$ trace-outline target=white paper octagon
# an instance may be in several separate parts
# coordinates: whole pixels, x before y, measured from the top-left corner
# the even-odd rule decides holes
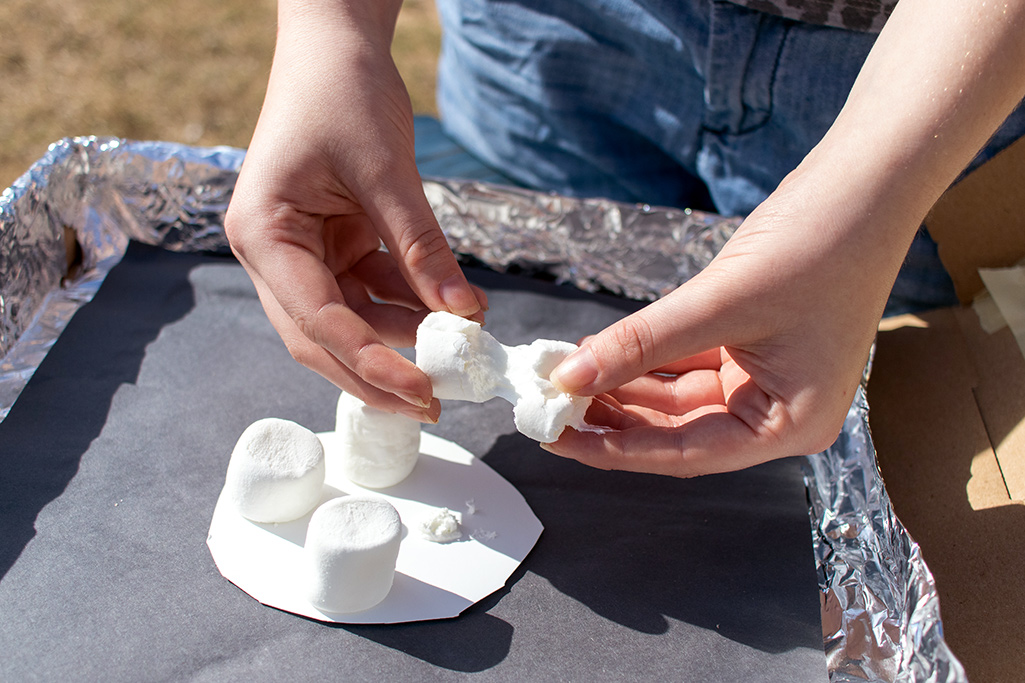
[[[321,503],[341,495],[358,493],[382,497],[395,507],[403,521],[403,531],[393,587],[384,601],[366,611],[349,614],[336,614],[319,611],[305,599],[300,570],[306,532],[312,512],[293,522],[278,524],[255,523],[240,516],[222,493],[214,509],[207,544],[221,574],[262,604],[317,620],[338,623],[397,623],[455,617],[470,606],[502,587],[537,541],[543,528],[522,495],[504,478],[459,445],[427,433],[421,435],[420,456],[413,472],[401,483],[383,490],[365,489],[349,481],[330,464],[337,456],[338,442],[334,432],[317,434],[325,446],[328,468]],[[463,538],[441,545],[419,537],[419,523],[444,507],[461,514]]]

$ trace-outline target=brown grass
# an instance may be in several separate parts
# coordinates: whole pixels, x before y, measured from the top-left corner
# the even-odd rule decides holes
[[[275,32],[275,0],[120,0],[116,2],[87,2],[83,0],[3,0],[0,9],[0,188],[7,187],[45,153],[48,144],[67,136],[107,135],[146,140],[165,140],[198,145],[247,146],[260,109],[272,57]],[[440,32],[432,0],[405,0],[392,50],[407,83],[416,113],[434,113],[434,77]]]

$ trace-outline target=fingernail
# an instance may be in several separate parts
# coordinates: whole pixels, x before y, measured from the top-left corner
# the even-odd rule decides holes
[[[440,296],[451,313],[466,317],[479,311],[481,306],[473,292],[459,275],[453,275],[439,285],[438,291]]]
[[[430,399],[425,400],[421,397],[416,395],[400,392],[397,395],[407,402],[417,407],[425,409],[430,407],[431,403]]]
[[[412,408],[407,409],[403,408],[397,411],[399,414],[422,423],[435,424],[437,420],[426,413],[425,411]]]
[[[598,378],[598,367],[592,352],[589,348],[584,347],[579,349],[561,362],[550,374],[550,381],[561,391],[568,393],[575,393],[593,383]]]

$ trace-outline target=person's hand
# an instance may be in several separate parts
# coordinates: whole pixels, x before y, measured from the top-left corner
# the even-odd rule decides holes
[[[708,268],[669,295],[590,338],[551,375],[558,388],[577,394],[596,395],[585,421],[605,430],[568,431],[547,450],[604,469],[622,469],[685,477],[740,469],[784,456],[815,453],[829,446],[838,434],[861,377],[895,267],[882,245],[845,245],[834,238],[840,231],[806,203],[789,203],[794,212],[775,212],[770,202],[751,215]],[[777,194],[776,203],[799,189],[786,184]],[[811,237],[801,223],[818,228]],[[857,257],[847,252],[851,246],[862,251]]]
[[[886,297],[912,238],[927,211],[1025,93],[1025,0],[1010,0],[995,6],[982,0],[901,0],[881,33],[833,127],[801,164],[746,221],[708,268],[667,297],[597,334],[553,371],[552,380],[562,391],[599,396],[587,414],[588,422],[609,428],[603,432],[567,430],[549,450],[595,466],[686,476],[737,469],[784,456],[813,453],[828,447],[838,434],[859,381]]]
[[[485,296],[466,282],[426,200],[414,161],[413,120],[407,93],[390,56],[390,44],[398,2],[356,3],[336,7],[329,3],[294,3],[283,0],[279,12],[279,36],[266,99],[224,223],[232,248],[254,282],[266,313],[295,359],[371,405],[426,421],[436,421],[439,409],[427,377],[391,347],[413,346],[417,324],[430,308],[480,319]]]

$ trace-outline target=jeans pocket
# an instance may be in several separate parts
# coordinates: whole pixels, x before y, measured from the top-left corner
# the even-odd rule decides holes
[[[773,100],[773,87],[781,55],[791,26],[790,22],[736,5],[726,0],[713,0],[706,58],[706,75],[704,128],[713,133],[739,135],[750,132],[764,125],[772,114]]]

